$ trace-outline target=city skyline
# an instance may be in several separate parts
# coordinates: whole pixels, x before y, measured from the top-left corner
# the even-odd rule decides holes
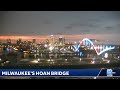
[[[98,40],[102,43],[107,44],[109,44],[120,45],[120,40],[116,41],[118,40],[114,41],[116,40],[102,39],[96,39],[95,37],[99,38],[102,36],[100,35],[96,35],[92,36],[87,34],[85,35],[53,35],[53,36],[55,39],[56,40],[60,39],[58,38],[61,37],[61,36],[65,38],[66,44],[68,42],[75,43],[73,42],[78,42],[84,39],[85,38],[93,39]],[[42,42],[46,42],[46,40],[50,40],[51,35],[45,35],[47,36],[43,35],[41,36],[0,36],[0,42],[6,42],[6,40],[11,39],[12,42],[15,43],[16,43],[17,40],[22,39],[22,41],[33,41],[33,39],[36,39],[37,44],[38,43]],[[104,34],[101,35],[106,38],[107,36]],[[108,36],[111,37],[111,35]]]

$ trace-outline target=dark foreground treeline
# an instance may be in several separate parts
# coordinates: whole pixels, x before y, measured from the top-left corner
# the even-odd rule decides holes
[[[31,65],[33,64],[29,65],[25,64],[18,65],[14,64],[15,65],[10,65],[0,66],[0,69],[93,69],[106,68],[115,68],[119,69],[120,67],[120,61],[119,63],[115,63],[103,64],[89,64],[75,65],[53,65],[49,66],[51,65],[47,66],[41,66],[38,64],[39,65],[35,64],[37,65]]]

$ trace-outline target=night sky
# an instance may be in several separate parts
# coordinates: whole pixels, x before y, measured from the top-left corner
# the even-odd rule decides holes
[[[86,37],[100,39],[108,39],[114,41],[120,41],[119,39],[120,37],[120,11],[0,11],[0,36],[6,36],[10,35],[11,36],[15,35],[28,36],[34,36],[49,35],[53,34],[54,35],[60,35],[60,34],[76,36],[80,37],[81,34],[82,38]]]

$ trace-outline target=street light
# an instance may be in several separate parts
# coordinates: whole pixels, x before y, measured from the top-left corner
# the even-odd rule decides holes
[[[80,57],[80,62],[82,60]]]
[[[104,57],[107,58],[108,58],[108,53],[105,53]]]
[[[64,60],[67,61],[67,59]]]
[[[44,46],[46,49],[47,45],[47,44],[45,44]]]
[[[39,57],[38,59],[38,63],[40,61]]]

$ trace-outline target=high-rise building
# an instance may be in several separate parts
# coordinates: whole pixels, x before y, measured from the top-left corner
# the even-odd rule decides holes
[[[18,40],[17,41],[17,45],[18,45],[22,44],[22,40],[20,39]]]
[[[49,40],[47,38],[46,40],[46,44],[49,44]]]
[[[11,44],[11,39],[7,39],[7,44]]]
[[[36,43],[36,39],[33,39],[33,43]]]
[[[61,46],[65,44],[65,38],[61,36],[59,38],[59,45]]]
[[[50,45],[52,45],[53,47],[55,40],[55,39],[53,35],[51,35],[50,38]]]

